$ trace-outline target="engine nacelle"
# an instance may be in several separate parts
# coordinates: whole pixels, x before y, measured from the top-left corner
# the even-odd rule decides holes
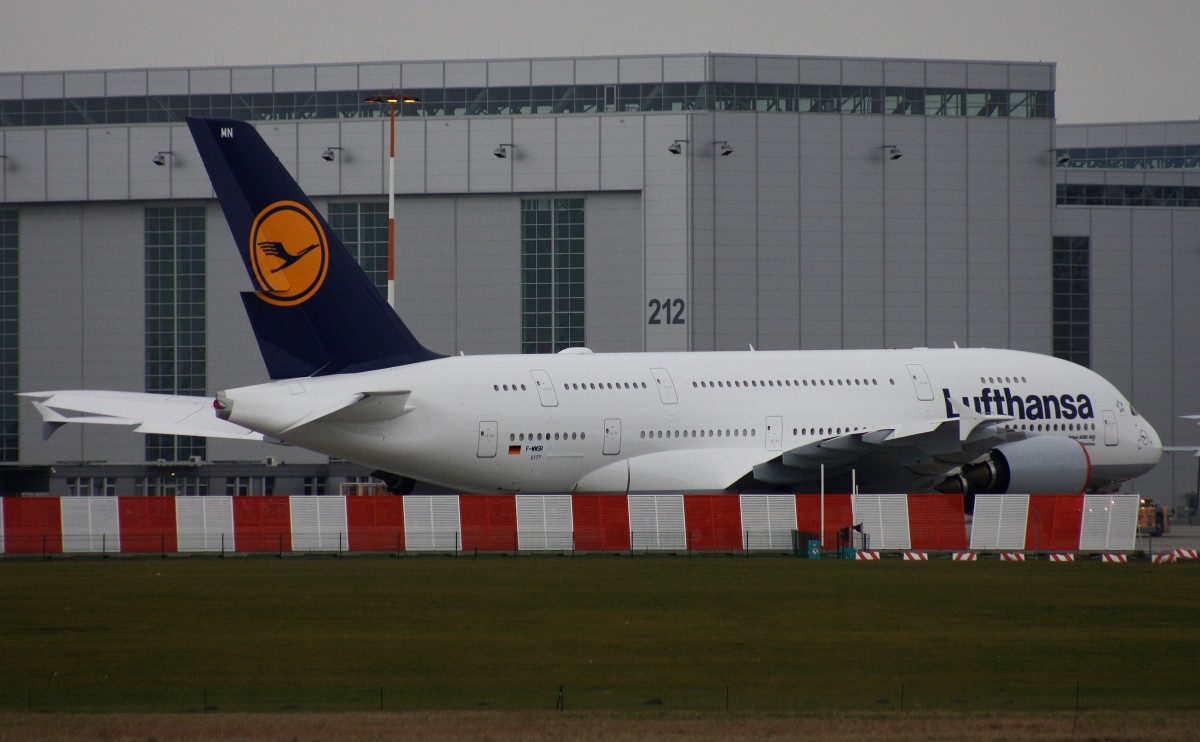
[[[1086,449],[1074,440],[1053,436],[1039,436],[1004,444],[996,448],[984,462],[966,467],[961,474],[948,480],[936,489],[943,492],[961,492],[966,495],[981,493],[993,494],[1018,493],[1062,494],[1083,492],[1089,482],[1091,466]]]

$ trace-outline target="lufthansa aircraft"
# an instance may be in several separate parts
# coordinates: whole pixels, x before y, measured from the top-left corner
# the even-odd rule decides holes
[[[1089,369],[1047,356],[1007,350],[963,349],[595,354],[577,347],[552,355],[439,356],[416,340],[251,125],[240,121],[191,119],[189,125],[254,286],[242,297],[272,382],[217,392],[215,399],[97,391],[28,392],[50,432],[69,422],[133,426],[139,432],[266,440],[299,446],[368,466],[400,493],[420,481],[472,493],[680,491],[858,491],[1071,493],[1111,490],[1154,467],[1162,453],[1159,436],[1113,385]]]

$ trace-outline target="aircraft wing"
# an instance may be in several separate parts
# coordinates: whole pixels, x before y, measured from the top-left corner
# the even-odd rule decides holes
[[[1000,416],[983,415],[960,409],[960,417],[923,419],[875,429],[834,435],[796,447],[769,461],[753,466],[753,478],[763,483],[809,485],[819,480],[822,467],[828,476],[837,476],[854,470],[864,483],[873,479],[901,481],[904,476],[922,486],[929,486],[986,457],[994,447],[1008,439],[998,424],[1011,418]]]
[[[43,436],[48,439],[56,430],[67,424],[90,424],[128,426],[138,433],[181,435],[248,440],[263,440],[262,434],[217,418],[210,397],[180,396],[130,392],[69,390],[21,393],[30,399],[44,421]]]

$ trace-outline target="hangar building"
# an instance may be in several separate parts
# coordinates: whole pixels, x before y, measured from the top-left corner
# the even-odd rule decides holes
[[[294,448],[68,428],[43,441],[41,421],[16,390],[88,388],[195,394],[262,381],[266,375],[237,294],[250,287],[183,120],[188,115],[251,119],[381,287],[386,275],[388,109],[363,98],[399,89],[421,101],[398,106],[396,122],[397,309],[424,344],[443,353],[549,352],[580,343],[597,351],[991,346],[1051,353],[1089,365],[1122,387],[1169,442],[1195,442],[1200,431],[1178,415],[1200,413],[1200,122],[1058,126],[1054,117],[1055,66],[1038,63],[697,54],[689,55],[120,70],[0,74],[0,443],[5,492],[47,491],[53,494],[292,494],[334,492],[368,472]],[[1135,486],[1162,501],[1178,503],[1197,484],[1195,463],[1168,459]]]

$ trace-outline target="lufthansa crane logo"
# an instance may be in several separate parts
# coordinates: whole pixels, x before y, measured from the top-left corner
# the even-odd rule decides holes
[[[260,290],[258,296],[266,302],[282,306],[297,305],[311,298],[321,286],[327,274],[329,256],[327,239],[318,219],[305,205],[291,201],[278,201],[263,209],[255,219],[251,230],[249,250],[254,277]]]

